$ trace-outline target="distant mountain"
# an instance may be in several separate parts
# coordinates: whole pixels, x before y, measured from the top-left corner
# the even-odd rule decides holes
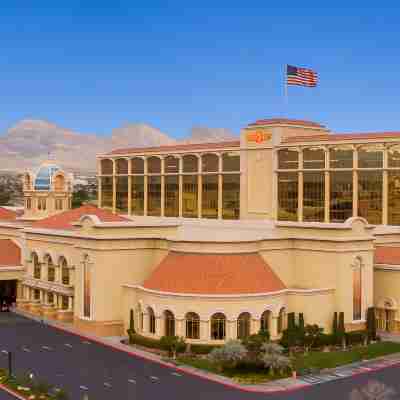
[[[73,172],[79,173],[96,172],[96,155],[110,151],[114,149],[128,147],[140,147],[168,145],[177,143],[177,141],[154,127],[143,123],[135,124],[128,124],[113,130],[111,137],[104,137],[94,134],[82,134],[43,120],[22,120],[9,129],[0,139],[0,171],[22,171],[35,168],[50,155],[60,166]],[[192,143],[199,142],[229,140],[235,137],[229,130],[222,128],[193,127],[190,137],[179,142]]]

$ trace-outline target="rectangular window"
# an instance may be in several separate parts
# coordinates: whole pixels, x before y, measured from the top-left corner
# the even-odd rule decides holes
[[[297,221],[298,217],[298,173],[296,172],[294,173],[278,173],[278,220],[285,221]]]
[[[383,168],[383,150],[381,145],[376,146],[372,145],[367,145],[358,149],[358,168]]]
[[[179,214],[179,177],[176,175],[169,176],[165,176],[165,216],[170,217],[177,217]]]
[[[400,171],[389,171],[388,174],[388,225],[400,225]]]
[[[36,289],[34,289],[34,299],[36,300],[40,300],[40,290]]]
[[[131,187],[131,213],[134,215],[143,215],[144,211],[144,176],[132,176]]]
[[[48,304],[53,304],[54,302],[54,294],[52,292],[48,292],[47,296]]]
[[[101,177],[101,205],[103,208],[107,208],[112,209],[113,207],[113,177]]]
[[[324,213],[325,205],[324,207],[325,191],[325,176],[324,172],[308,172],[303,174],[303,221],[309,221],[324,222]]]
[[[382,171],[358,171],[358,215],[366,219],[371,224],[382,224],[382,196],[383,182]]]
[[[202,175],[202,218],[218,218],[218,175]]]
[[[48,267],[48,281],[54,282],[55,280],[55,268],[53,267]]]
[[[148,216],[161,216],[161,176],[148,176]]]
[[[353,173],[350,171],[344,171],[340,172],[330,172],[330,222],[343,222],[353,216]]]
[[[116,206],[117,212],[126,213],[128,212],[128,177],[126,176],[120,176],[115,178],[116,180]]]
[[[222,176],[223,183],[222,184],[222,215],[223,219],[239,219],[240,213],[240,174],[228,174]]]
[[[184,175],[182,178],[183,183],[182,192],[182,211],[183,217],[190,218],[194,218],[198,217],[198,175]]]

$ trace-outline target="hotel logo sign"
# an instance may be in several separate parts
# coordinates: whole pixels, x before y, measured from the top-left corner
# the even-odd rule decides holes
[[[257,131],[248,132],[247,135],[247,141],[250,142],[254,142],[258,144],[265,142],[271,139],[272,136],[271,133],[264,132],[260,130],[255,130]]]

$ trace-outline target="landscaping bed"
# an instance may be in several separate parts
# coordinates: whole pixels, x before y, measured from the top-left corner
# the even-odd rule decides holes
[[[3,369],[0,369],[0,384],[17,393],[21,396],[28,400],[68,400],[69,398],[65,391],[58,389],[53,386],[46,383],[46,382],[34,379],[31,379],[27,376],[9,376],[7,371]]]

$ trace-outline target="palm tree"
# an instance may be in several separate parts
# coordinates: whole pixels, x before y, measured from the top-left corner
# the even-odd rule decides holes
[[[279,345],[272,343],[265,343],[262,348],[264,353],[263,358],[264,367],[269,368],[270,375],[273,376],[277,372],[282,374],[291,367],[291,362],[289,358],[283,355],[283,347]]]

